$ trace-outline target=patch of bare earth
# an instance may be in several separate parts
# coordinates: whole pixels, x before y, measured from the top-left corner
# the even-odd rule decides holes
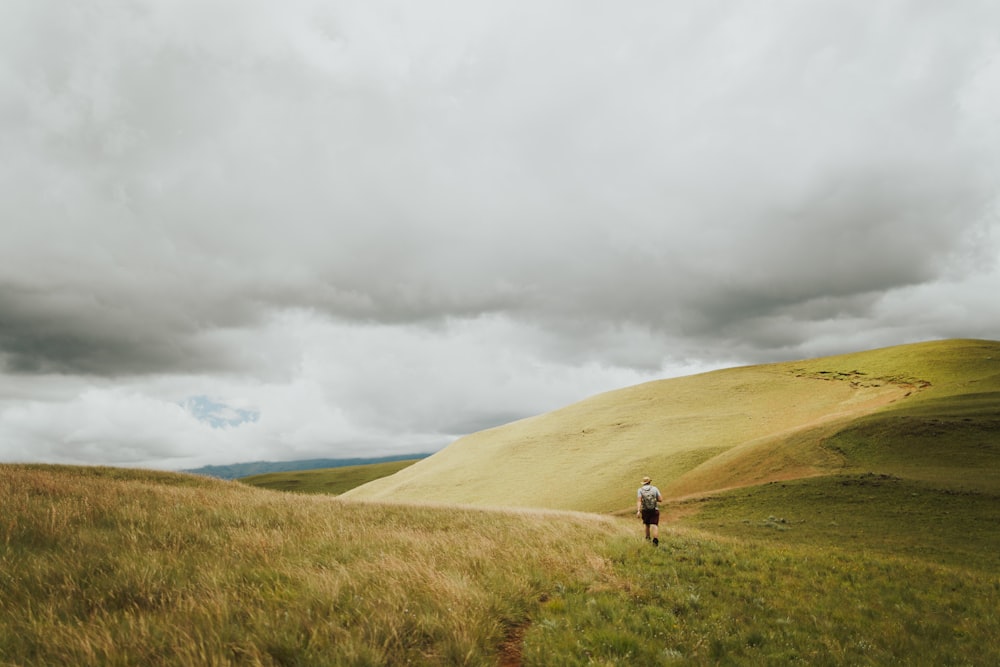
[[[501,645],[499,667],[521,667],[522,663],[522,657],[523,639],[530,622],[525,622],[509,627],[505,639]]]

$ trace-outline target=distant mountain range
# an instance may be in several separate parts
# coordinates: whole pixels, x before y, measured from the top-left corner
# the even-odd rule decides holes
[[[183,470],[182,472],[190,473],[228,480],[238,479],[249,476],[269,473],[332,468],[426,458],[431,453],[414,453],[391,456],[369,458],[313,459],[290,461],[260,461],[240,463],[225,465],[209,465],[194,469]]]

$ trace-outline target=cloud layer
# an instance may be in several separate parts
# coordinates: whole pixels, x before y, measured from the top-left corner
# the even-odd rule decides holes
[[[1000,94],[999,10],[990,3],[830,3],[640,2],[621,7],[589,2],[500,3],[151,2],[76,5],[16,0],[0,8],[0,148],[0,459],[154,465],[427,450],[465,432],[556,407],[594,392],[657,377],[733,364],[817,355],[939,337],[996,337],[1000,317],[992,298],[998,276],[997,200]]]

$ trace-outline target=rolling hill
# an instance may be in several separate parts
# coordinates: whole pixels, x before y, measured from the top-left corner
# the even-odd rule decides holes
[[[298,493],[315,493],[336,495],[372,480],[390,475],[416,462],[418,458],[407,459],[316,469],[284,471],[253,475],[237,479],[239,482],[252,486],[268,489]]]
[[[692,376],[656,381],[597,395],[555,411],[463,437],[441,451],[397,473],[347,491],[346,498],[615,512],[632,508],[632,493],[643,474],[650,474],[669,500],[769,482],[856,471],[874,471],[975,490],[1000,490],[1000,342],[981,340],[942,340],[807,360],[727,369]]]

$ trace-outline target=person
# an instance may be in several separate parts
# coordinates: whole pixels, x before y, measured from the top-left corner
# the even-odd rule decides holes
[[[663,502],[663,498],[658,488],[652,485],[652,480],[648,475],[642,478],[642,483],[637,492],[637,517],[642,520],[645,530],[645,539],[652,541],[653,546],[659,546],[658,531],[659,516],[658,503]]]

